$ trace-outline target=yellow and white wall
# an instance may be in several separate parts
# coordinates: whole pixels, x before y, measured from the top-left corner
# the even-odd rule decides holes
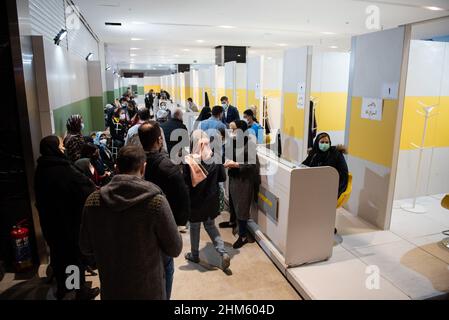
[[[349,154],[347,158],[349,170],[353,175],[353,188],[351,197],[347,205],[347,210],[382,229],[389,229],[393,203],[394,185],[394,180],[399,149],[400,128],[403,105],[401,99],[405,92],[405,78],[404,69],[408,52],[407,44],[410,37],[407,26],[393,29],[354,37],[352,41],[351,69],[350,78],[346,138]],[[363,98],[383,98],[383,115],[380,121],[361,118],[362,103]],[[384,86],[396,87],[391,97],[385,97]]]
[[[247,71],[246,64],[242,63],[237,63],[233,61],[225,63],[225,95],[229,98],[230,104],[235,106],[239,111],[241,115],[247,107],[247,96],[246,92],[247,88],[247,77],[246,75]]]
[[[281,128],[282,122],[281,113],[282,90],[283,72],[283,58],[264,58],[263,63],[263,96],[267,97],[268,111],[267,109],[269,121],[272,130],[272,137],[271,141],[276,141],[273,139],[276,132]]]
[[[210,73],[210,77],[211,93],[209,97],[211,105],[221,105],[221,100],[220,102],[221,97],[225,95],[225,74],[224,67],[215,65],[213,65],[209,67]]]
[[[317,125],[317,133],[326,132],[330,134],[333,145],[344,144],[345,140],[345,131],[347,103],[349,80],[349,74],[350,54],[343,52],[325,52],[314,49],[312,61],[312,77],[311,98],[315,103],[315,110]]]
[[[256,117],[259,119],[262,119],[263,99],[263,68],[264,60],[263,56],[255,56],[251,57],[248,57],[246,67],[247,65],[247,100],[246,109],[252,106],[255,106],[257,111]]]
[[[209,67],[205,67],[198,70],[199,93],[199,106],[203,107],[204,105],[205,107],[205,93],[207,92],[211,106],[213,106],[211,99],[210,101],[211,95],[211,76]]]
[[[202,108],[202,106],[199,102],[200,98],[199,89],[199,83],[198,70],[192,69],[191,69],[189,73],[190,83],[190,93],[189,95],[198,106],[200,108]]]
[[[427,195],[449,193],[449,43],[413,40],[411,44],[404,112],[402,125],[400,150],[397,175],[395,199],[413,198],[416,182],[419,150],[411,144],[421,145],[424,123],[424,117],[416,112],[423,110],[419,102],[429,105],[438,105],[432,112],[436,115],[429,120],[425,143],[425,148],[420,171],[418,195]]]
[[[147,93],[152,89],[153,90],[156,92],[160,92],[161,88],[161,81],[160,77],[144,77],[144,92]]]
[[[283,83],[282,110],[281,114],[282,120],[282,136],[283,154],[288,160],[300,163],[305,159],[307,148],[307,140],[306,135],[308,128],[308,122],[305,121],[309,114],[311,79],[312,47],[299,48],[289,49],[284,52],[283,67]],[[298,99],[300,93],[304,96],[303,107],[298,107]]]

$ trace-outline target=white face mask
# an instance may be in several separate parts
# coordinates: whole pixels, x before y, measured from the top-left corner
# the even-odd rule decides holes
[[[125,120],[126,119],[126,115],[124,114],[120,114],[120,120]]]
[[[101,139],[100,142],[100,144],[106,145],[107,143],[107,139]]]

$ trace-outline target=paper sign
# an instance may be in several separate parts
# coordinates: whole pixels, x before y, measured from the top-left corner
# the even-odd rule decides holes
[[[298,93],[297,108],[300,109],[304,109],[306,95],[305,94],[305,83],[299,83],[298,88]]]
[[[383,103],[383,99],[363,98],[361,116],[361,118],[366,119],[380,121],[382,120]]]
[[[385,99],[398,99],[399,85],[398,83],[384,83],[382,87],[382,98]]]

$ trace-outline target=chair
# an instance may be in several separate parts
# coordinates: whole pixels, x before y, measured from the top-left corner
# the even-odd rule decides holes
[[[348,183],[346,189],[340,196],[337,201],[337,206],[336,208],[338,209],[342,207],[349,201],[352,191],[352,179],[353,177],[351,173],[348,173]],[[335,227],[334,232],[334,234],[337,234],[337,230]]]
[[[449,194],[448,194],[442,199],[441,204],[441,206],[444,208],[449,210]],[[442,240],[441,243],[445,248],[449,249],[449,238],[446,238]],[[444,235],[449,236],[449,230],[447,230],[442,232]]]
[[[352,178],[353,178],[351,173],[349,173],[348,176],[348,182],[346,190],[342,193],[338,199],[337,204],[337,209],[343,207],[349,200],[351,195],[352,189]]]

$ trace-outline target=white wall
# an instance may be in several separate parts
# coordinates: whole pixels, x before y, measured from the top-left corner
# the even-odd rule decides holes
[[[273,135],[281,128],[281,102],[282,88],[283,66],[283,58],[275,58],[269,59],[265,57],[263,65],[263,83],[264,95],[267,96],[268,110],[268,115]]]

